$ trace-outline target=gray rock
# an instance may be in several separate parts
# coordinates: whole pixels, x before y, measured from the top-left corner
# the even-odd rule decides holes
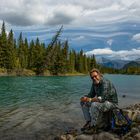
[[[93,137],[93,140],[119,140],[116,136],[110,133],[106,132],[104,132],[100,133],[97,137],[97,135]]]
[[[61,140],[59,136],[57,136],[53,139],[56,140]]]
[[[125,96],[127,95],[122,95],[123,98],[127,97]]]
[[[129,137],[125,140],[134,140],[134,138],[133,137]]]
[[[75,140],[75,139],[72,135],[68,134],[64,135],[62,135],[60,136],[60,140]]]
[[[139,129],[135,127],[134,126],[131,130],[131,136],[133,136],[137,134],[138,132],[139,134]]]
[[[91,135],[86,135],[82,134],[78,136],[74,139],[77,140],[93,140],[93,136]]]
[[[140,125],[137,126],[137,127],[139,130],[140,133]]]
[[[75,140],[119,140],[119,138],[115,137],[117,136],[107,132],[102,132],[102,133],[91,135],[84,135],[84,134],[77,136]]]
[[[67,140],[66,135],[61,135],[59,139],[62,140]]]
[[[140,140],[140,133],[139,133],[134,136],[134,140]]]
[[[128,133],[122,137],[122,140],[127,140],[129,136],[130,137],[131,137],[131,133],[130,132]]]
[[[140,123],[140,114],[137,114],[136,118],[136,122],[139,123]]]

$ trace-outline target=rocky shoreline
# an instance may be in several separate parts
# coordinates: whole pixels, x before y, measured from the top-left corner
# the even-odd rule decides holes
[[[87,73],[81,73],[77,72],[69,73],[61,74],[61,73],[57,75],[55,75],[51,74],[48,70],[45,70],[44,73],[40,74],[38,74],[34,71],[36,70],[24,69],[16,69],[8,71],[8,70],[0,68],[0,77],[3,76],[84,76],[89,74]]]
[[[53,139],[56,140],[140,140],[140,103],[138,104],[130,105],[127,107],[126,108],[122,108],[125,113],[127,113],[127,114],[132,121],[132,123],[130,131],[126,134],[122,136],[120,136],[115,133],[111,132],[101,131],[101,132],[89,135],[80,133],[76,130],[72,130],[74,131],[70,133],[66,133],[66,131],[63,135],[59,136],[57,136]]]

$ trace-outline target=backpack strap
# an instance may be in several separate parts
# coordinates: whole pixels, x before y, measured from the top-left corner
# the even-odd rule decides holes
[[[124,115],[124,113],[122,109],[120,109],[120,111],[124,118],[127,120],[129,126],[130,125],[132,124],[132,120],[127,116],[129,115]]]

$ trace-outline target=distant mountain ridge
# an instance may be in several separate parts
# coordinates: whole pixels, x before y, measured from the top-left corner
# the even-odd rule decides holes
[[[140,62],[140,58],[139,58],[134,61],[139,62]]]
[[[98,63],[106,67],[108,67],[118,69],[125,69],[129,67],[140,67],[140,58],[137,59],[132,61],[128,60],[112,60],[102,57],[103,58],[99,58],[97,59],[97,63]]]
[[[128,63],[123,66],[123,69],[126,69],[130,67],[140,67],[140,61],[132,61]]]
[[[119,69],[123,68],[124,65],[130,62],[131,61],[121,60],[111,60],[103,57],[99,59],[97,59],[97,63],[98,63],[106,67],[115,68],[115,69]]]

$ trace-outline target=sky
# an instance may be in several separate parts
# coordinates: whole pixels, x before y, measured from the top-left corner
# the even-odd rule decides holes
[[[70,49],[74,49],[77,51],[83,50],[86,55],[91,55],[93,54],[98,57],[105,57],[111,59],[134,60],[140,58],[140,0],[88,0],[84,1],[80,0],[32,0],[0,0],[0,26],[4,20],[5,21],[7,33],[12,29],[16,38],[18,38],[20,32],[22,32],[24,37],[27,37],[29,41],[33,39],[39,38],[41,42],[48,44],[53,36],[59,28],[63,25],[63,30],[62,34],[60,38],[63,41],[68,39]]]

